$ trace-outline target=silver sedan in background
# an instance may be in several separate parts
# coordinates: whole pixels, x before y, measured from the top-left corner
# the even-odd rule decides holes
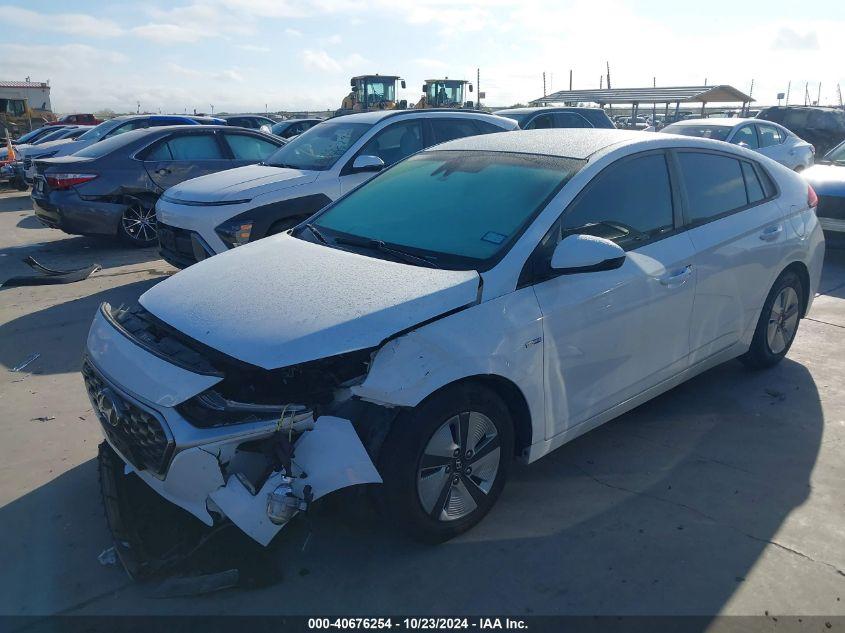
[[[758,152],[797,172],[814,165],[815,148],[784,127],[775,123],[755,119],[715,118],[686,120],[671,124],[663,128],[662,132],[667,133],[706,138],[723,141],[741,146]]]

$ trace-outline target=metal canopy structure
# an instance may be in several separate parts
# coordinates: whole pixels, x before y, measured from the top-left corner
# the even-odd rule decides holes
[[[737,103],[751,103],[754,99],[729,85],[709,86],[659,87],[560,91],[532,101],[532,105],[547,103],[559,103],[590,102],[602,105],[615,104],[660,103],[712,103],[716,102]]]
[[[707,86],[655,87],[587,90],[576,90],[560,91],[531,101],[531,105],[543,105],[555,103],[595,103],[601,106],[619,104],[632,105],[632,118],[636,122],[640,104],[651,104],[654,118],[656,115],[656,104],[665,104],[665,117],[669,115],[669,104],[675,103],[675,119],[677,121],[681,103],[700,103],[702,117],[707,103],[741,103],[743,114],[747,111],[749,104],[754,101],[752,97],[728,85]]]

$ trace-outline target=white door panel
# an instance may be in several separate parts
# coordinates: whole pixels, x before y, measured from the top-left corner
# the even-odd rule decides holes
[[[737,342],[755,325],[763,302],[769,290],[768,285],[772,269],[777,266],[781,258],[785,236],[783,215],[776,201],[770,201],[691,229],[689,234],[696,251],[694,262],[697,272],[696,295],[691,328],[691,362],[695,363]]]
[[[551,437],[619,403],[685,368],[689,351],[689,323],[694,299],[695,269],[691,267],[693,255],[692,243],[686,233],[680,233],[629,252],[622,267],[612,270],[559,276],[538,284],[534,288],[542,314],[548,430]]]

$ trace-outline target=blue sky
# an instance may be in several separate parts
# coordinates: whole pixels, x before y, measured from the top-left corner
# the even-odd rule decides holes
[[[606,61],[610,61],[614,87],[650,85],[655,75],[659,86],[726,82],[746,92],[755,79],[754,97],[769,104],[792,80],[793,102],[802,101],[805,81],[814,101],[821,83],[822,103],[837,100],[836,83],[845,84],[845,2],[834,0],[798,3],[793,0],[729,2],[710,0],[706,3],[608,0],[418,0],[411,2],[380,0],[251,0],[78,2],[72,3],[43,0],[0,2],[0,22],[5,28],[0,44],[0,79],[50,80],[55,111],[134,110],[140,101],[142,110],[180,112],[186,110],[249,111],[338,108],[352,75],[368,73],[399,74],[407,80],[408,89],[399,96],[416,101],[422,80],[434,76],[473,79],[478,66],[489,105],[507,105],[541,96],[543,71],[552,90],[567,88],[569,68],[574,70],[574,88],[597,88]]]

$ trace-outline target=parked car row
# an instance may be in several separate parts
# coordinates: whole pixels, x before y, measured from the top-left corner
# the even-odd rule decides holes
[[[786,355],[818,288],[825,249],[813,188],[797,173],[751,148],[701,137],[591,128],[518,130],[514,119],[466,111],[408,110],[352,114],[317,124],[258,164],[203,176],[167,189],[157,206],[164,251],[177,264],[201,261],[153,286],[131,307],[102,306],[90,329],[83,366],[85,385],[105,435],[110,518],[132,507],[125,478],[136,478],[210,527],[230,522],[264,546],[297,514],[336,489],[368,483],[392,523],[427,541],[443,541],[470,529],[487,514],[503,490],[513,459],[530,462],[719,363],[738,357],[752,369],[774,366]],[[148,132],[130,132],[131,148],[112,140],[124,163],[136,156],[150,181],[174,134],[202,138],[204,130],[165,127],[151,144]],[[72,178],[95,171],[96,155],[38,161],[40,179],[83,189]],[[136,550],[124,530],[114,547],[129,560]],[[296,226],[255,242],[278,222]],[[232,130],[210,128],[223,147]]]

